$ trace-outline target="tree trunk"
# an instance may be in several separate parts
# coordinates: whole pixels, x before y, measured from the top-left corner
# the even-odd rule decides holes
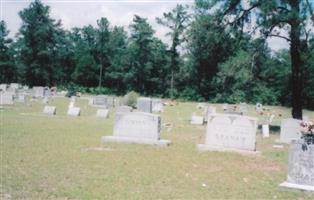
[[[102,76],[103,66],[101,63],[100,67],[100,71],[99,74],[100,72],[99,77],[99,83],[98,87],[101,88],[102,84]]]
[[[302,119],[302,91],[303,87],[302,74],[302,65],[300,47],[301,43],[300,42],[300,29],[301,29],[299,17],[299,11],[300,13],[299,5],[299,1],[291,1],[291,7],[293,12],[298,13],[297,16],[295,13],[294,19],[291,20],[291,28],[290,37],[291,41],[290,48],[291,61],[292,77],[292,117],[298,119]]]

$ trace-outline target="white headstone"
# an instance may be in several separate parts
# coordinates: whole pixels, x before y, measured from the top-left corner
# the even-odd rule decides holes
[[[280,185],[280,186],[290,188],[297,189],[314,192],[314,144],[308,145],[306,150],[302,150],[303,140],[293,140],[291,143],[289,153],[288,168],[288,172],[287,181],[281,184]]]
[[[256,149],[256,141],[257,119],[245,116],[224,114],[214,114],[208,116],[208,121],[206,133],[206,140],[204,145],[198,145],[200,150],[216,150],[227,151],[231,150],[238,151],[254,152]]]
[[[54,106],[45,106],[43,112],[45,114],[51,115],[55,115],[56,113],[56,107]]]
[[[13,93],[9,92],[0,92],[0,105],[12,105],[13,103]]]
[[[19,89],[20,85],[17,83],[11,83],[9,87],[15,89],[15,90]]]
[[[141,112],[145,112],[150,113],[152,112],[152,100],[151,98],[141,97],[139,99],[138,97],[137,104],[137,110]]]
[[[109,110],[107,109],[98,109],[96,115],[97,117],[108,118],[109,114]]]
[[[152,111],[155,112],[163,112],[163,105],[161,99],[152,99]]]
[[[7,84],[0,84],[0,93],[1,91],[5,92],[7,89]]]
[[[80,108],[78,107],[72,107],[68,109],[67,115],[72,116],[80,116]]]
[[[44,87],[38,86],[34,86],[33,89],[33,96],[37,98],[38,97],[44,97]]]
[[[281,122],[280,134],[280,138],[279,142],[285,143],[289,143],[294,139],[300,139],[301,136],[300,131],[300,123],[303,121],[291,118],[287,118],[289,119],[283,119]]]
[[[161,126],[160,116],[154,114],[139,112],[127,112],[123,113],[117,112],[114,125],[113,136],[105,136],[101,139],[105,142],[120,142],[133,143],[152,144],[156,145],[165,146],[169,145],[171,142],[167,140],[160,140],[160,136]]]
[[[191,124],[194,125],[203,125],[204,121],[204,118],[201,116],[192,115],[191,120]]]
[[[269,124],[263,124],[262,127],[262,132],[263,138],[268,138],[269,136]]]

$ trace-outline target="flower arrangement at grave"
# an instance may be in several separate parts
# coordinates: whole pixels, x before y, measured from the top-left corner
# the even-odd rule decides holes
[[[304,121],[300,123],[301,130],[300,128],[301,135],[302,133],[301,137],[304,141],[304,144],[302,145],[302,149],[305,150],[307,149],[307,145],[314,145],[314,121]]]

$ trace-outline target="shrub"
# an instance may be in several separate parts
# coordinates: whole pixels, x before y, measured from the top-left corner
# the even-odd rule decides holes
[[[124,105],[130,106],[134,108],[136,107],[137,99],[138,99],[140,95],[137,93],[133,91],[132,91],[128,93],[123,97],[123,101],[122,99]]]

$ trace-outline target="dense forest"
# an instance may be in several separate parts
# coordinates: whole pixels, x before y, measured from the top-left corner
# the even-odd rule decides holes
[[[295,118],[302,116],[302,106],[314,110],[314,71],[313,2],[306,0],[271,0],[267,1],[257,0],[246,1],[236,0],[196,0],[193,7],[179,5],[156,19],[157,23],[168,28],[169,44],[164,43],[154,35],[155,31],[145,18],[135,15],[129,27],[121,27],[113,25],[105,18],[97,19],[97,27],[87,25],[83,27],[66,30],[62,27],[62,22],[51,18],[50,8],[38,0],[34,0],[27,8],[19,12],[22,23],[15,38],[8,38],[9,31],[4,21],[0,21],[0,83],[18,82],[31,86],[46,86],[73,87],[82,92],[122,95],[129,91],[135,91],[143,95],[175,98],[202,101],[236,103],[243,102],[290,106],[294,109],[292,113]],[[273,52],[266,42],[268,37],[279,37],[290,42],[290,49]],[[286,31],[288,36],[282,35],[281,31]]]

